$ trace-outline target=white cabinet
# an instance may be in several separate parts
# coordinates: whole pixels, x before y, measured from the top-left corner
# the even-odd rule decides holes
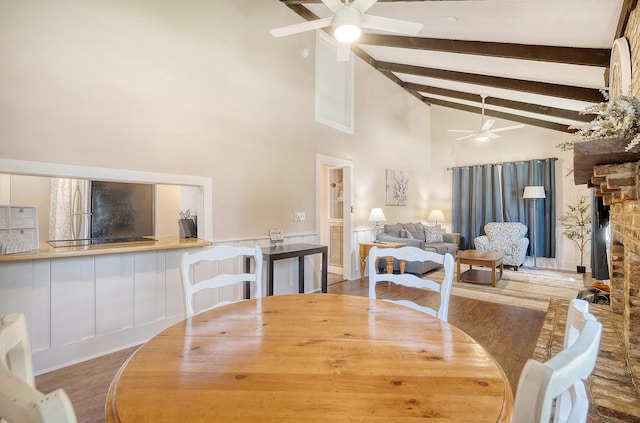
[[[9,254],[23,252],[30,252],[38,249],[37,209],[33,207],[5,206],[0,206],[0,254]]]
[[[0,315],[18,312],[25,314],[29,328],[35,370],[39,373],[133,345],[138,345],[184,317],[180,271],[180,258],[186,249],[169,249],[97,255],[90,255],[33,260],[0,261]]]

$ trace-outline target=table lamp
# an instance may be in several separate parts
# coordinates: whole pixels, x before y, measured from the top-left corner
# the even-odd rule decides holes
[[[545,191],[543,186],[526,186],[524,190],[523,197],[525,199],[533,199],[533,251],[534,267],[537,267],[536,256],[536,246],[537,228],[536,230],[537,219],[536,200],[539,198],[546,198]]]
[[[368,221],[372,222],[375,221],[376,223],[374,229],[374,242],[377,241],[377,237],[380,232],[379,221],[386,221],[386,218],[381,208],[372,208],[370,214]]]
[[[437,227],[438,221],[445,221],[445,218],[442,210],[437,209],[433,209],[430,213],[427,219],[427,220],[431,221],[435,220],[435,224]]]

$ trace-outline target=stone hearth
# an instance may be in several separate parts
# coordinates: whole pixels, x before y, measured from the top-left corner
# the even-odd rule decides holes
[[[640,377],[640,361],[629,356],[626,349],[624,338],[623,319],[621,315],[611,312],[608,306],[590,304],[590,310],[603,325],[603,330],[600,348],[595,370],[589,378],[586,384],[590,399],[590,418],[588,422],[594,423],[599,422],[605,423],[622,422],[640,422],[640,391],[637,385],[638,377]],[[544,362],[562,350],[569,300],[551,299],[533,357],[537,361]]]

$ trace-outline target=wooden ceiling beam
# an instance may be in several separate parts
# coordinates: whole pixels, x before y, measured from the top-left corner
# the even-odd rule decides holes
[[[323,2],[320,0],[279,0],[283,3],[287,5],[315,4]],[[376,0],[380,3],[391,2],[410,2],[417,1],[421,2],[430,1],[470,1],[468,0]],[[487,1],[485,0],[471,0],[474,1]]]
[[[575,130],[570,130],[567,125],[563,124],[536,119],[508,113],[485,109],[485,115],[533,126],[569,133],[575,132]],[[423,101],[427,104],[441,106],[478,114],[482,112],[481,108],[433,98],[429,97],[423,97]]]
[[[624,36],[628,22],[631,12],[635,9],[637,4],[637,0],[624,0],[621,10],[616,31],[616,39]]]
[[[587,88],[540,82],[477,74],[415,66],[389,62],[382,62],[378,61],[376,65],[377,69],[381,70],[447,80],[471,84],[488,86],[517,91],[589,102],[594,103],[598,103],[604,100],[602,94],[596,89]]]
[[[583,122],[590,122],[596,115],[586,115],[576,111],[551,107],[547,106],[504,99],[488,96],[484,101],[488,105],[544,115]],[[417,91],[423,93],[458,99],[463,100],[476,102],[480,101],[480,95],[424,85],[412,83],[403,83],[404,88]]]
[[[548,62],[588,66],[608,67],[609,63],[611,50],[607,49],[563,47],[490,42],[455,40],[379,34],[363,34],[357,43],[359,44],[413,49],[451,53],[475,55],[524,60]]]
[[[445,52],[452,53],[478,55],[495,57],[571,64],[578,65],[608,67],[611,49],[580,48],[503,43],[426,38],[379,34],[363,34],[357,44],[384,46]],[[311,1],[297,0],[280,0],[306,20],[313,20],[320,18],[302,5]],[[391,0],[377,0],[381,1],[393,1]],[[314,3],[322,2],[318,0]]]

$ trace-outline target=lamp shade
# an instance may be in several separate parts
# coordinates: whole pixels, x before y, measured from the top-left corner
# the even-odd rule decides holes
[[[372,208],[370,214],[368,221],[374,222],[385,221],[386,221],[386,218],[381,208]]]
[[[524,190],[523,197],[524,198],[546,198],[545,193],[544,187],[542,186],[526,186]]]
[[[427,220],[432,221],[445,221],[445,218],[442,210],[435,209],[430,212],[430,213],[427,219]]]

